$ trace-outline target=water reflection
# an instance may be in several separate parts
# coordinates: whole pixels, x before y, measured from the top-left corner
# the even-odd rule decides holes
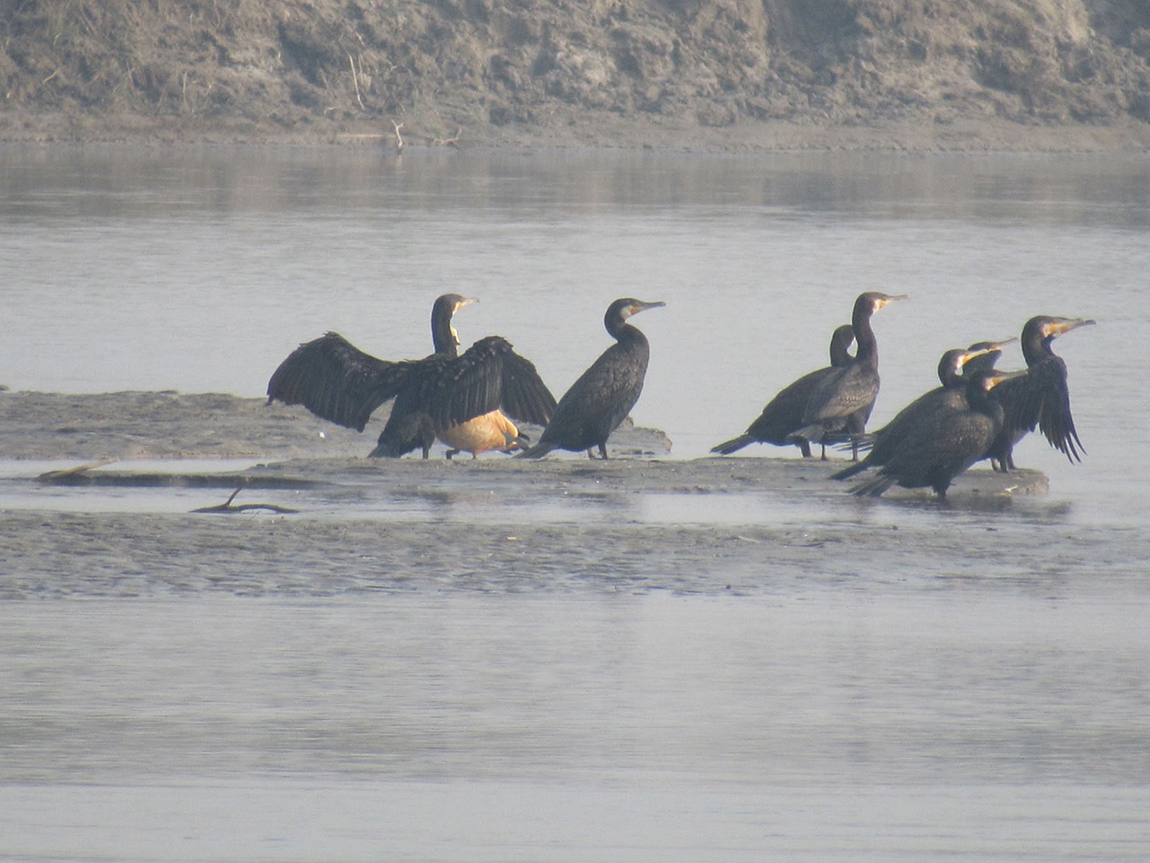
[[[345,214],[386,208],[402,213],[461,209],[493,212],[511,220],[624,207],[640,213],[686,205],[876,218],[933,218],[1000,221],[1015,218],[1024,207],[1027,220],[1048,224],[1083,223],[1144,228],[1150,221],[1150,168],[1140,156],[1082,156],[835,154],[815,153],[748,156],[660,153],[505,151],[448,152],[414,151],[399,158],[369,149],[351,151],[320,148],[113,148],[96,146],[44,148],[12,145],[0,147],[0,215],[27,218],[126,218],[324,211],[337,207]]]

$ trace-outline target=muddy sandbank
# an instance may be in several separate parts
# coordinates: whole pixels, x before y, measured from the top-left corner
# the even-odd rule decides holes
[[[666,439],[646,429],[627,431],[620,444],[649,454],[594,462],[573,454],[533,462],[507,458],[370,460],[362,456],[373,439],[320,422],[303,411],[232,396],[131,393],[80,396],[36,393],[1,393],[0,454],[6,465],[0,488],[7,579],[0,586],[7,599],[66,595],[165,596],[204,591],[250,596],[321,596],[361,591],[466,590],[509,592],[548,590],[719,592],[768,592],[794,577],[845,590],[857,575],[898,579],[910,571],[929,578],[1049,578],[1050,569],[1105,565],[1114,573],[1130,568],[1133,555],[1112,537],[1078,538],[1059,505],[1045,501],[1046,478],[1036,470],[1013,473],[1005,479],[980,469],[960,477],[946,506],[921,493],[892,489],[882,502],[856,500],[828,476],[837,465],[791,457],[672,458],[652,445]],[[195,509],[222,503],[239,487],[238,504],[270,503],[296,512],[193,513]],[[1073,555],[1051,562],[1042,555],[1053,531],[1072,540]],[[41,479],[36,477],[100,458],[118,459],[102,466]]]
[[[560,490],[567,494],[598,493],[607,488],[621,494],[741,493],[765,488],[781,495],[810,492],[839,494],[850,486],[828,479],[834,468],[824,462],[786,457],[734,457],[673,460],[671,440],[661,431],[625,424],[610,439],[611,460],[600,465],[577,454],[558,453],[541,461],[526,462],[495,453],[476,459],[446,460],[438,450],[434,459],[371,460],[364,458],[387,417],[379,411],[363,434],[320,420],[302,408],[224,394],[180,394],[173,392],[128,392],[74,395],[30,392],[0,393],[0,458],[26,460],[79,460],[99,465],[96,469],[64,471],[41,479],[59,485],[190,486],[300,489],[320,484],[387,488],[391,493],[414,494],[446,489],[485,492],[514,486],[516,498],[546,496]],[[1047,492],[1047,478],[1038,471],[1016,471],[1005,477],[974,469],[956,483],[952,495],[994,497]],[[262,464],[240,472],[169,471],[158,465],[117,470],[116,462],[152,462],[174,459],[258,460]],[[888,496],[930,497],[928,491],[894,489]]]

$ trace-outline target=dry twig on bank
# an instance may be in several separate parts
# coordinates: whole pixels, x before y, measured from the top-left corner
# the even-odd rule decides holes
[[[260,509],[283,514],[294,514],[299,511],[272,504],[248,504],[234,505],[233,501],[243,488],[242,485],[234,490],[224,503],[192,510],[193,513],[234,513]]]

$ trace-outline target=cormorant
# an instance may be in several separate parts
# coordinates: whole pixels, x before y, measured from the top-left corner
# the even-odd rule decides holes
[[[829,347],[830,365],[808,373],[781,390],[763,409],[759,417],[749,426],[744,434],[715,446],[710,452],[728,455],[754,442],[770,443],[779,446],[795,444],[800,447],[803,457],[811,457],[810,442],[805,439],[789,440],[788,436],[800,428],[803,415],[809,396],[815,387],[836,368],[844,367],[853,360],[848,350],[854,339],[853,325],[846,324],[839,327],[833,332]],[[823,447],[825,459],[825,442]]]
[[[983,342],[966,349],[951,349],[942,354],[937,371],[941,386],[925,393],[906,406],[885,426],[867,436],[870,448],[865,458],[832,475],[833,479],[844,480],[869,468],[882,466],[897,452],[903,441],[936,412],[946,410],[954,411],[966,407],[965,389],[968,379],[963,373],[970,363],[992,354],[1001,355],[1001,346],[1015,340],[1011,339],[1006,342],[996,343]]]
[[[848,365],[835,370],[818,383],[811,393],[801,419],[801,427],[788,437],[793,441],[822,441],[827,434],[845,428],[851,435],[854,460],[858,460],[857,443],[864,430],[879,390],[878,356],[877,341],[870,323],[872,314],[892,302],[907,299],[906,295],[893,296],[878,292],[866,292],[858,296],[853,307],[852,322],[857,349],[855,358]]]
[[[967,350],[974,352],[985,350],[985,353],[980,353],[968,360],[964,368],[964,374],[969,375],[979,371],[994,371],[998,362],[1001,358],[1002,352],[1001,347],[1019,340],[1016,336],[1000,342],[977,342],[970,345]]]
[[[664,306],[665,302],[645,302],[632,298],[620,298],[611,303],[604,316],[605,329],[616,341],[576,380],[559,401],[537,444],[518,454],[516,458],[539,458],[556,448],[578,452],[586,450],[591,459],[597,446],[601,459],[607,459],[606,441],[632,409],[640,396],[649,359],[649,342],[641,331],[627,322],[627,318],[647,309]]]
[[[990,443],[1001,428],[1003,420],[1003,408],[991,395],[991,390],[1001,382],[1020,376],[1026,372],[991,372],[981,371],[970,375],[966,387],[966,404],[960,407],[940,409],[923,418],[902,440],[874,477],[851,490],[853,495],[879,497],[894,483],[906,488],[931,487],[942,500],[953,479],[983,457]]]
[[[1093,320],[1043,316],[1036,316],[1027,321],[1022,331],[1021,348],[1027,367],[1025,376],[1009,381],[995,391],[995,396],[1004,409],[1005,417],[1001,430],[989,448],[987,454],[996,470],[1005,471],[1016,468],[1011,454],[1013,447],[1024,435],[1038,427],[1051,445],[1066,455],[1071,462],[1081,461],[1079,450],[1086,453],[1076,432],[1071,411],[1065,362],[1052,351],[1052,341],[1060,335],[1081,326],[1095,324]]]
[[[448,293],[436,299],[430,319],[435,353],[421,360],[389,362],[362,352],[334,331],[300,346],[279,365],[268,383],[268,398],[290,404],[302,404],[316,416],[362,432],[375,408],[394,398],[391,414],[370,457],[397,457],[418,448],[426,460],[436,436],[446,437],[449,446],[476,452],[509,446],[508,435],[518,440],[518,430],[499,413],[499,421],[492,414],[500,409],[517,419],[546,425],[556,402],[530,362],[514,352],[511,345],[499,335],[479,340],[461,356],[458,352],[458,336],[451,324],[453,313],[477,300]]]

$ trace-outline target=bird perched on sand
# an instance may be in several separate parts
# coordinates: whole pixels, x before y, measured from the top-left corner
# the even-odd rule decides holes
[[[854,460],[858,460],[857,441],[863,433],[879,391],[878,352],[877,342],[870,320],[874,313],[892,302],[907,299],[906,295],[889,295],[878,292],[867,292],[857,296],[852,313],[852,325],[857,348],[855,357],[851,362],[827,375],[811,392],[801,420],[801,427],[788,437],[793,441],[821,442],[828,434],[844,429],[851,435]]]
[[[848,324],[837,327],[832,335],[829,347],[830,365],[805,374],[778,392],[764,408],[759,416],[742,435],[719,444],[712,448],[711,452],[728,455],[754,442],[770,443],[777,446],[798,445],[804,457],[811,457],[810,441],[803,438],[793,440],[788,437],[802,426],[802,418],[811,393],[834,369],[844,367],[853,361],[849,349],[854,339],[853,326]],[[825,443],[818,441],[822,445],[825,458]]]
[[[882,466],[897,452],[906,438],[916,432],[931,416],[940,411],[953,411],[966,407],[966,386],[968,379],[963,372],[968,365],[990,354],[1001,355],[1001,346],[1015,340],[1011,339],[1006,342],[996,343],[985,342],[967,349],[951,349],[942,354],[937,370],[940,386],[925,393],[906,406],[884,427],[868,435],[869,451],[865,458],[832,475],[833,479],[843,480],[870,468]]]
[[[362,351],[333,331],[300,346],[279,365],[268,383],[268,400],[303,405],[316,416],[362,432],[373,411],[394,398],[393,408],[371,457],[398,457],[418,448],[426,460],[437,435],[455,449],[476,453],[491,449],[505,449],[522,439],[515,425],[505,415],[545,426],[557,404],[530,361],[515,353],[510,343],[498,336],[486,336],[460,355],[458,336],[451,322],[456,311],[477,301],[457,294],[444,294],[434,302],[431,319],[434,353],[421,360],[385,361]]]
[[[549,422],[535,445],[518,454],[517,458],[538,458],[557,448],[578,452],[586,450],[589,458],[593,458],[596,447],[602,460],[607,458],[606,441],[634,406],[641,394],[649,358],[649,342],[641,331],[626,321],[643,310],[664,306],[665,302],[646,302],[627,297],[612,301],[605,314],[604,325],[608,333],[616,340],[575,382],[560,399]]]
[[[1003,409],[991,394],[992,389],[1001,383],[1025,374],[1025,372],[992,372],[980,371],[970,375],[966,387],[966,403],[958,407],[944,408],[923,416],[898,443],[897,448],[877,471],[875,476],[851,490],[853,495],[879,497],[894,483],[906,488],[932,487],[940,499],[944,499],[953,479],[983,457],[989,445],[1002,427]]]
[[[1026,434],[1039,428],[1051,446],[1065,454],[1071,463],[1081,461],[1080,452],[1085,453],[1076,431],[1070,405],[1066,363],[1052,351],[1052,340],[1063,334],[1079,327],[1096,323],[1091,319],[1036,316],[1027,321],[1022,330],[1021,347],[1028,368],[1024,376],[1005,382],[995,392],[995,397],[1003,407],[1005,413],[1003,425],[987,452],[997,470],[1006,471],[1015,467],[1012,455],[1013,448]]]

